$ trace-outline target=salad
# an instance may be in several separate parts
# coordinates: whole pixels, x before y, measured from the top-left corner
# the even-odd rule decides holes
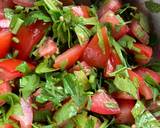
[[[160,61],[153,58],[154,54],[154,48],[159,41],[150,28],[148,17],[144,14],[135,6],[119,0],[112,0],[92,1],[92,4],[86,6],[86,1],[77,4],[76,1],[70,0],[0,0],[0,128],[160,128]],[[151,0],[145,2],[147,8],[153,12],[160,12],[160,5]]]

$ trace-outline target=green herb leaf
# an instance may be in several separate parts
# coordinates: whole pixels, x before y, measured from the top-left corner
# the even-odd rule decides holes
[[[121,61],[125,67],[126,66],[127,66],[126,60],[125,60],[123,55],[122,52],[123,51],[125,51],[121,45],[117,42],[115,40],[113,37],[109,36],[109,40],[111,44],[115,49],[121,60]]]
[[[6,18],[11,20],[14,15],[14,10],[9,8],[5,8],[4,10],[4,14]]]
[[[87,40],[88,42],[91,35],[90,31],[84,26],[80,25],[76,25],[74,29],[79,41],[79,42],[81,45],[87,42]]]
[[[16,70],[21,72],[22,73],[26,74],[30,72],[31,70],[27,63],[26,62],[22,62],[22,64],[18,65],[16,68]]]
[[[45,76],[46,82],[42,84],[41,92],[39,96],[36,97],[36,101],[40,103],[44,103],[48,101],[50,101],[55,105],[53,106],[57,107],[61,106],[61,101],[63,101],[67,96],[64,91],[64,90],[61,86],[57,86],[62,84],[61,81],[61,77],[53,77],[52,74],[48,73]]]
[[[138,99],[137,94],[137,87],[138,87],[136,82],[132,81],[128,78],[126,77],[124,78],[118,75],[115,77],[113,84],[114,83],[119,90],[126,92],[132,96],[136,99]]]
[[[36,22],[37,20],[41,20],[45,22],[51,22],[51,18],[47,15],[41,11],[39,10],[37,11],[31,11],[25,19],[24,22],[25,20],[25,25],[28,25]]]
[[[160,126],[160,122],[157,120],[156,119],[149,111],[147,111],[145,107],[141,101],[137,101],[136,105],[135,106],[132,110],[132,115],[134,116],[135,120],[136,127],[141,128],[159,128]]]
[[[72,97],[72,98],[77,105],[80,106],[84,105],[86,101],[87,95],[85,95],[84,88],[84,87],[83,83],[77,82],[79,81],[76,77],[75,75],[71,74],[67,74],[63,79],[63,84],[66,95],[67,94]]]
[[[134,42],[136,42],[136,40],[132,37],[128,35],[124,35],[123,37],[118,40],[118,42],[123,48],[127,48],[131,50],[131,49],[137,51],[139,51],[139,49],[135,47],[134,46]]]
[[[18,31],[24,22],[21,18],[16,15],[14,17],[13,15],[10,25],[11,32],[14,34],[17,34]]]
[[[13,105],[20,102],[20,100],[18,96],[16,94],[12,93],[5,93],[7,94],[0,95],[0,99],[5,101],[12,106]]]
[[[48,59],[46,59],[38,65],[35,70],[36,73],[39,74],[52,72],[57,70],[55,69],[54,69],[50,67],[49,68],[49,63]]]
[[[78,111],[78,107],[76,105],[73,101],[70,101],[65,104],[57,111],[56,112],[53,117],[53,120],[56,121],[57,125],[58,125],[71,118],[76,115]]]
[[[145,4],[148,9],[152,12],[155,13],[159,13],[160,11],[160,4],[153,1],[154,0],[148,0],[150,1],[145,1]]]
[[[22,97],[23,95],[24,99],[26,99],[39,87],[40,83],[40,79],[37,75],[33,74],[34,75],[29,75],[24,77],[20,79],[20,90],[22,93]]]

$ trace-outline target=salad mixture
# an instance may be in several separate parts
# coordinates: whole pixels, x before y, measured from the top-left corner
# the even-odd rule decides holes
[[[153,33],[148,22],[148,17],[140,11],[137,7],[125,2],[117,0],[103,0],[92,1],[92,5],[86,5],[86,1],[78,4],[72,0],[0,0],[0,128],[160,128],[160,61],[153,58],[154,54],[154,47],[159,41]],[[150,0],[145,3],[147,8],[154,12],[160,12],[160,5]]]

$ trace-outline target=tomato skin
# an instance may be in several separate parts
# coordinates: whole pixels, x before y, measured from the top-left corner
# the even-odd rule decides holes
[[[129,29],[127,25],[124,25],[119,28],[119,30],[116,30],[116,26],[119,25],[120,25],[120,21],[116,16],[113,11],[108,11],[99,19],[101,23],[111,23],[112,27],[112,35],[117,41],[119,39],[127,33],[129,32]]]
[[[152,77],[153,80],[155,80],[155,82],[160,83],[160,75],[156,72],[150,69],[144,67],[140,67],[134,70],[137,74],[138,74],[143,77],[145,77],[145,75],[150,75],[148,76]]]
[[[102,30],[102,34],[104,42],[105,48],[105,52],[104,54],[102,50],[99,46],[97,33],[94,37],[93,37],[87,46],[83,54],[82,59],[82,60],[86,62],[91,66],[97,67],[100,68],[104,68],[109,57],[110,53],[110,47],[108,37],[107,35],[107,31],[106,27],[104,27],[100,30]]]
[[[59,0],[65,5],[70,5],[74,3],[74,0]]]
[[[48,38],[44,44],[38,49],[39,56],[42,57],[52,56],[55,52],[56,54],[57,48],[58,50],[56,43],[52,40],[54,39]]]
[[[108,61],[107,59],[107,63],[104,71],[104,75],[105,77],[109,77],[109,74],[115,71],[116,67],[116,66],[121,64],[121,61],[117,53],[115,52],[117,51],[111,50],[111,51]]]
[[[91,98],[91,100],[92,102],[90,111],[100,114],[109,115],[117,114],[120,113],[120,108],[118,106],[117,102],[111,97],[103,90],[100,90],[96,92]],[[118,107],[114,108],[111,108],[107,107],[107,103],[113,103]]]
[[[14,43],[13,42],[13,47],[17,50],[19,51],[17,58],[23,60],[27,60],[29,57],[30,53],[32,50],[33,46],[37,44],[41,39],[44,35],[45,34],[45,30],[48,28],[48,24],[44,23],[41,21],[37,21],[37,22],[28,26],[22,26],[19,30],[17,34],[18,35],[16,35],[20,42],[18,44]]]
[[[25,7],[29,7],[33,6],[35,0],[12,0],[13,2],[14,3],[18,5],[25,6]]]
[[[8,82],[3,82],[5,83],[0,84],[0,95],[2,95],[6,93],[8,93],[12,91],[12,89]],[[5,102],[6,101],[0,100],[0,106],[2,106]]]
[[[146,64],[151,60],[151,59],[153,52],[152,48],[148,46],[138,43],[135,43],[134,46],[135,47],[141,50],[140,51],[139,53],[134,51],[135,59],[135,61],[139,64],[143,64],[141,65]]]
[[[0,0],[0,10],[3,10],[5,8],[10,8],[14,7],[14,2],[13,4],[12,0]]]
[[[132,20],[131,26],[130,26],[132,34],[142,43],[147,45],[148,43],[149,45],[149,36],[147,32],[145,32],[138,22],[134,20],[133,22]]]
[[[66,62],[66,64],[65,68],[68,68],[74,65],[79,58],[80,60],[80,56],[81,57],[83,53],[85,48],[86,48],[86,44],[82,45],[83,46],[79,45],[76,45],[73,47],[69,49],[60,55],[55,59],[55,64],[54,62],[53,67],[57,69],[61,68],[61,65]]]
[[[133,124],[134,123],[134,119],[131,112],[135,104],[135,101],[133,100],[117,100],[118,103],[120,108],[120,113],[115,116],[116,120],[116,123],[123,124]]]
[[[0,33],[0,58],[2,58],[6,56],[10,48],[12,42],[11,39],[12,41],[12,36],[11,32],[8,31],[10,30],[1,30]]]
[[[144,96],[146,100],[149,100],[153,98],[153,93],[150,87],[148,87],[144,81],[144,79],[138,74],[133,71],[129,70],[128,69],[129,76],[131,80],[134,80],[135,78],[138,79],[139,85],[139,93],[143,96]]]
[[[108,0],[110,1],[106,0],[105,1],[103,5],[102,5],[98,11],[98,15],[99,17],[103,16],[106,12],[110,10],[114,12],[115,12],[122,7],[122,5],[120,1],[121,0]]]
[[[125,92],[113,92],[112,95],[113,98],[118,99],[130,100],[134,100],[135,98]]]
[[[23,62],[22,60],[14,59],[7,59],[0,62],[0,79],[6,81],[12,80],[18,77],[22,77],[23,75],[23,74],[16,70],[16,67],[22,63]],[[28,65],[32,71],[35,67],[34,66],[28,63]]]
[[[72,11],[75,16],[81,16],[85,18],[89,18],[90,16],[89,11],[89,7],[84,5],[80,5],[82,6],[75,6],[71,8]]]

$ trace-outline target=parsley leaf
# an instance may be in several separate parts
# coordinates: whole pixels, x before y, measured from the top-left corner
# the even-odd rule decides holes
[[[16,70],[21,72],[22,73],[26,74],[30,72],[31,70],[27,63],[26,62],[22,62],[22,64],[18,65],[16,68]]]
[[[137,94],[137,88],[138,86],[136,82],[132,81],[128,78],[126,77],[124,78],[118,75],[116,75],[114,81],[113,82],[118,89],[122,91],[126,92],[132,96],[136,99],[138,99]]]
[[[160,122],[157,120],[156,119],[149,111],[147,111],[145,107],[141,101],[137,101],[137,102],[132,110],[132,115],[134,116],[135,120],[136,127],[141,128],[159,128],[160,126]]]
[[[83,83],[80,83],[76,76],[73,74],[66,74],[68,75],[64,76],[63,80],[63,84],[66,95],[67,93],[70,97],[71,96],[75,103],[79,106],[84,105],[84,104],[86,101],[87,96],[84,91],[84,88]]]
[[[31,11],[25,19],[25,25],[28,25],[34,23],[38,20],[41,20],[45,22],[51,22],[51,18],[44,13],[43,11],[37,10],[35,11]]]
[[[34,74],[30,75],[24,77],[20,79],[20,90],[22,93],[22,97],[23,95],[24,99],[26,99],[38,88],[40,84],[40,80],[39,76],[38,76]]]
[[[64,91],[64,90],[61,86],[57,86],[57,85],[61,85],[62,84],[61,81],[61,77],[53,77],[52,74],[48,73],[49,74],[45,74],[45,79],[46,79],[45,83],[42,84],[41,91],[40,95],[36,97],[36,101],[40,103],[45,103],[45,102],[50,101],[55,105],[53,106],[57,107],[61,106],[61,101],[63,101],[67,96]]]
[[[71,118],[77,114],[78,112],[78,108],[74,102],[72,101],[70,101],[65,104],[57,111],[56,112],[53,117],[53,120],[56,121],[56,122],[58,125]]]

